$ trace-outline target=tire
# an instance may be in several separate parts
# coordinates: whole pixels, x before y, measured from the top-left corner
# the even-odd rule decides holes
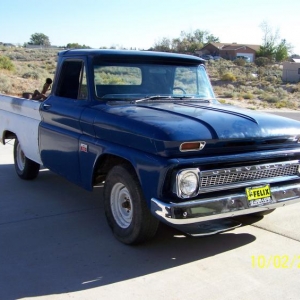
[[[41,166],[37,163],[27,158],[25,155],[17,138],[15,139],[14,148],[14,163],[16,172],[19,177],[26,180],[30,180],[35,179],[38,175],[40,167]]]
[[[262,217],[271,213],[275,211],[275,209],[269,209],[271,210],[261,211],[256,213],[252,213],[251,215],[257,217]]]
[[[135,173],[129,165],[119,165],[112,168],[113,169],[109,172],[105,181],[104,190],[104,203],[105,213],[108,223],[112,230],[115,237],[122,243],[130,245],[139,244],[149,240],[155,236],[159,223],[159,222],[151,213],[142,194],[142,193],[139,181]]]

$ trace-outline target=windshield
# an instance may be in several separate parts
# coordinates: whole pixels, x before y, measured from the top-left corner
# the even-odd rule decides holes
[[[149,99],[147,98],[156,99],[178,98],[193,99],[215,99],[214,94],[212,90],[211,85],[206,73],[205,68],[201,65],[184,66],[178,65],[148,64],[140,64],[130,63],[126,64],[118,63],[108,63],[104,64],[94,64],[94,80],[96,96],[103,99],[126,100]],[[157,97],[158,95],[163,97]]]

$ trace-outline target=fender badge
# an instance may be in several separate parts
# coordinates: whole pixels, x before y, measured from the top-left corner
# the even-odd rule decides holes
[[[80,151],[83,152],[88,152],[88,145],[81,143],[80,146]]]

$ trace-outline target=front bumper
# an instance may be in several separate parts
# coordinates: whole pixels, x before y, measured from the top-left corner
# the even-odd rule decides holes
[[[254,207],[249,207],[248,201],[246,197],[246,193],[241,193],[225,194],[221,196],[199,199],[178,203],[166,203],[154,198],[151,199],[151,213],[163,222],[168,224],[183,231],[189,225],[197,224],[202,222],[233,217],[243,215],[274,209],[283,206],[300,202],[300,183],[298,183],[276,186],[271,186],[272,202],[267,204]]]

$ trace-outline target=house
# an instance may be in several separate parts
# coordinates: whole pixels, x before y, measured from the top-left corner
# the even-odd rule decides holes
[[[255,60],[256,54],[260,47],[260,45],[239,44],[235,43],[224,43],[212,42],[210,43],[209,43],[201,49],[200,50],[196,50],[196,53],[200,56],[207,54],[214,56],[219,56],[225,59],[233,60],[234,59],[239,56],[249,57],[251,63]]]
[[[17,46],[15,44],[9,43],[2,43],[3,46],[9,48],[14,48]]]
[[[294,61],[290,62],[283,62],[282,80],[285,82],[299,82],[300,80],[300,59],[291,59]]]

